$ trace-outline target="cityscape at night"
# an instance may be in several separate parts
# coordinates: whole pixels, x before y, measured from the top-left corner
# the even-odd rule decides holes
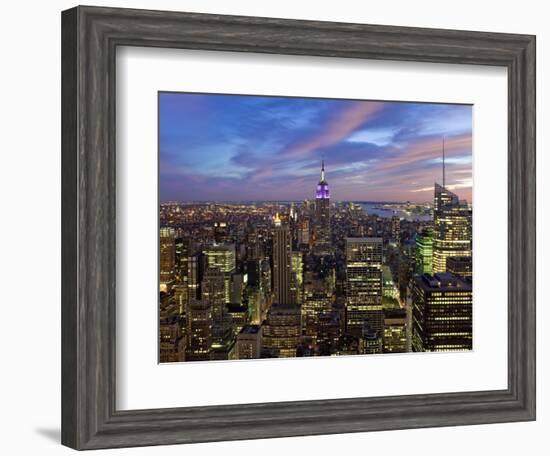
[[[160,92],[159,97],[159,362],[179,362],[427,352],[451,352],[472,350],[472,106],[468,105]]]

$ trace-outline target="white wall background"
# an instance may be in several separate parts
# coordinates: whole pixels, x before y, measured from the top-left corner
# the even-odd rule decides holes
[[[55,0],[48,2],[7,2],[3,5],[0,32],[2,63],[0,91],[0,197],[2,212],[0,227],[0,350],[2,366],[0,380],[1,452],[7,454],[69,454],[70,450],[59,445],[60,395],[60,11],[73,6],[74,2]],[[549,445],[544,435],[550,424],[550,396],[547,392],[550,336],[542,330],[549,324],[549,313],[544,304],[543,282],[550,272],[550,250],[542,235],[550,229],[550,221],[543,210],[550,196],[550,185],[541,182],[550,172],[550,159],[541,152],[550,147],[550,133],[544,130],[550,105],[550,92],[545,89],[545,81],[550,80],[549,22],[545,2],[533,0],[515,1],[472,1],[450,2],[443,6],[440,1],[389,0],[384,2],[360,2],[352,0],[333,2],[282,0],[256,1],[252,0],[98,1],[99,5],[350,22],[537,34],[538,194],[538,418],[537,422],[280,439],[165,447],[116,450],[96,454],[182,454],[201,455],[222,452],[229,456],[250,452],[265,454],[298,453],[333,454],[345,452],[421,455],[442,454],[453,455],[476,454],[488,448],[493,454],[508,455],[522,453],[529,448],[542,455]]]

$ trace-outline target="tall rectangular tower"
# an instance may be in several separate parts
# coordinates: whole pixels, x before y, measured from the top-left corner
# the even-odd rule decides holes
[[[417,274],[432,273],[433,251],[433,230],[429,229],[424,229],[421,233],[417,234],[416,238],[415,261],[415,271]]]
[[[261,357],[262,339],[262,328],[258,325],[246,325],[241,330],[237,336],[236,341],[236,359],[257,359]]]
[[[269,310],[265,324],[263,327],[263,343],[265,347],[273,351],[277,357],[296,357],[296,349],[300,341],[301,329],[301,315],[299,307],[292,305],[273,304]]]
[[[188,297],[187,300],[199,298],[200,268],[200,259],[199,255],[192,255],[188,257],[187,278]]]
[[[201,284],[201,298],[210,304],[212,319],[212,344],[222,344],[226,337],[230,329],[227,324],[228,319],[227,315],[225,299],[225,294],[224,273],[217,268],[213,269],[207,269],[204,274]]]
[[[290,281],[291,301],[296,304],[301,305],[303,298],[303,256],[301,252],[295,251],[291,251],[291,276]]]
[[[346,324],[347,332],[356,336],[361,336],[366,319],[373,330],[380,332],[383,330],[383,319],[382,294],[383,290],[382,271],[382,265],[383,249],[382,238],[346,238],[345,242],[346,250],[346,286],[347,290],[346,309]]]
[[[212,309],[211,304],[205,300],[192,299],[188,302],[186,315],[187,327],[187,340],[186,360],[193,361],[210,360],[211,347],[212,343]]]
[[[391,235],[393,240],[398,244],[400,243],[400,220],[399,216],[395,215],[391,217]]]
[[[472,346],[472,285],[450,273],[437,273],[432,276],[428,274],[417,276],[413,279],[412,288],[413,319],[412,326],[413,351],[458,351],[471,350]]]
[[[175,280],[175,232],[173,228],[167,227],[160,228],[159,257],[159,263],[160,275],[159,279],[160,291],[169,292],[174,284]]]
[[[472,255],[472,226],[471,211],[467,203],[459,201],[458,196],[448,190],[443,186],[435,183],[434,210],[434,228],[433,251],[433,273],[445,272],[447,269],[446,262],[448,257],[468,257]]]
[[[218,269],[224,273],[225,303],[231,303],[231,274],[235,271],[236,265],[236,259],[235,244],[214,244],[214,245],[207,247],[204,251],[206,259],[206,268],[214,269]]]
[[[276,216],[275,221],[273,244],[273,275],[274,297],[274,302],[282,305],[291,304],[291,292],[290,288],[291,282],[291,238],[288,225],[282,222]]]
[[[330,218],[330,194],[328,184],[325,178],[324,160],[322,164],[320,181],[317,186],[315,204],[315,236],[314,251],[318,254],[322,255],[331,253],[331,241]]]

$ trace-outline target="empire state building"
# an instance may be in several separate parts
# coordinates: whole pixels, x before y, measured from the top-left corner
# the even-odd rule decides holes
[[[320,180],[317,186],[315,204],[315,236],[314,251],[318,254],[323,255],[330,254],[331,250],[330,233],[330,196],[328,184],[325,178],[324,160],[323,159],[322,164]]]

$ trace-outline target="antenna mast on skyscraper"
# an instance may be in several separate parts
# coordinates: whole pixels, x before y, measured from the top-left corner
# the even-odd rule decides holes
[[[443,181],[443,188],[445,188],[445,137],[443,137],[442,144],[442,163]]]

